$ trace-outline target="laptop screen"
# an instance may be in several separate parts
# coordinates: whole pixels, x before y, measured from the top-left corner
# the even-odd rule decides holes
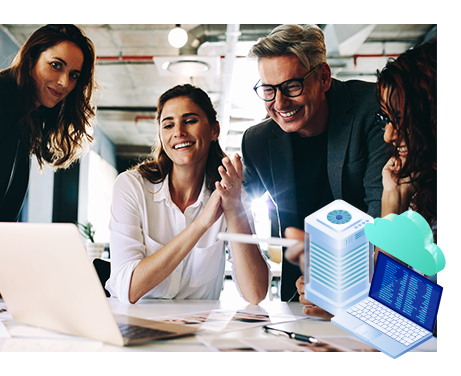
[[[369,296],[428,330],[432,332],[435,324],[440,301],[443,288],[435,283],[390,257],[382,252],[379,252],[370,289]]]

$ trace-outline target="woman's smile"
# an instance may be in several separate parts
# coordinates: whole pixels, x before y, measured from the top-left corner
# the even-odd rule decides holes
[[[58,97],[62,96],[63,94],[62,92],[49,87],[48,88],[49,90],[53,96]]]
[[[204,170],[205,168],[210,146],[212,141],[216,140],[219,135],[219,124],[210,125],[205,112],[188,97],[177,97],[167,101],[164,106],[161,116],[160,123],[160,137],[164,151],[175,165],[182,165],[199,164]]]
[[[177,150],[181,150],[186,149],[190,147],[196,143],[194,142],[182,142],[184,143],[180,143],[173,146],[173,149]]]
[[[406,146],[399,146],[401,147],[396,147],[398,152],[399,152],[399,155],[405,157],[408,155],[408,150]]]

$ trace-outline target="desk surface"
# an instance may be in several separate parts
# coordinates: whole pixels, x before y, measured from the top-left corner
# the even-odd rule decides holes
[[[274,336],[263,332],[260,325],[244,329],[224,332],[202,331],[197,335],[162,341],[153,342],[142,346],[120,347],[104,344],[96,341],[84,340],[74,337],[61,335],[51,338],[53,345],[47,351],[91,351],[118,352],[123,351],[134,352],[149,352],[153,351],[172,352],[206,352],[214,350],[205,343],[217,342],[227,343],[250,340],[255,342],[263,340],[267,343],[275,341],[284,341],[289,347],[294,341]],[[242,302],[204,301],[166,300],[143,300],[134,305],[120,303],[117,299],[109,298],[109,303],[114,313],[146,318],[153,318],[165,316],[175,316],[183,314],[215,310],[227,310],[236,312],[241,310],[267,312],[271,316],[286,315],[306,317],[302,312],[302,305],[298,303],[288,303],[266,300],[257,306]],[[35,335],[25,334],[24,329],[30,328],[13,320],[0,317],[5,325],[13,334],[13,338],[0,338],[0,351],[43,351],[44,343],[38,343],[39,339]],[[332,337],[343,337],[343,341],[351,340],[357,344],[354,338],[330,322],[312,318],[300,320],[295,324],[305,333],[316,337],[321,340],[333,342]],[[437,338],[432,338],[413,351],[436,351],[437,345]],[[79,349],[72,347],[72,343],[79,345]],[[33,346],[38,346],[37,350]]]

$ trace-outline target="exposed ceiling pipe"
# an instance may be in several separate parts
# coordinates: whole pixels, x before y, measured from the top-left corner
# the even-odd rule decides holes
[[[127,63],[131,62],[144,61],[153,64],[153,57],[163,57],[160,55],[156,56],[101,56],[97,57],[97,62],[113,62],[114,64],[121,63]],[[328,60],[344,59],[353,58],[355,64],[357,58],[363,58],[386,57],[396,57],[401,54],[388,54],[382,53],[384,54],[355,54],[351,56],[345,56],[329,57]],[[234,58],[246,58],[246,56],[241,56],[235,55]],[[225,59],[227,56],[220,56],[221,59]]]
[[[397,57],[401,55],[399,54],[388,54],[382,53],[384,54],[355,54],[351,57],[353,57],[354,65],[355,67],[357,64],[357,59],[360,58],[367,58],[386,57]]]
[[[124,56],[120,55],[118,56],[98,56],[96,59],[99,61],[148,61],[152,61],[153,57],[154,56]]]
[[[206,42],[222,42],[227,41],[226,31],[228,27],[224,24],[201,24],[196,27],[188,31],[189,38],[185,46],[179,49],[179,55],[196,55],[199,48],[202,45]],[[256,41],[260,38],[267,36],[279,24],[239,24],[239,34],[238,41]],[[141,62],[149,64],[152,64],[154,56],[99,56],[97,60],[102,63],[111,63],[113,64],[131,62]],[[237,58],[244,58],[247,56],[234,56]],[[225,58],[225,56],[221,56],[221,58]]]
[[[179,55],[196,55],[199,48],[204,42],[220,42],[227,41],[226,30],[227,26],[224,24],[202,24],[188,31],[189,36],[188,41],[185,46],[179,49]],[[268,35],[278,24],[242,24],[238,26],[240,34],[237,40],[242,41],[255,40]],[[100,62],[105,62],[117,64],[119,62],[123,63],[130,62],[138,62],[153,63],[154,56],[121,56],[100,56],[96,58]],[[356,58],[387,56],[392,57],[396,55],[388,55],[383,53],[382,55],[362,54],[357,54],[345,56],[342,53],[337,56],[328,56],[331,58],[349,58],[352,56],[356,65]],[[375,25],[368,25],[368,30],[367,27],[356,34],[365,33],[367,37]],[[334,35],[334,25],[320,25],[328,35],[328,26],[332,26],[332,35]],[[342,43],[346,42],[350,39],[357,38],[353,35]],[[234,56],[237,58],[245,58],[245,56]],[[227,56],[221,56],[222,60]],[[330,44],[333,43],[330,39]]]
[[[136,116],[135,119],[135,123],[136,123],[143,120],[154,120],[154,121],[158,118],[155,116]]]
[[[225,24],[202,24],[188,31],[189,38],[185,46],[179,49],[179,55],[196,55],[199,47],[206,42],[222,42],[227,40],[226,33],[227,28]],[[257,41],[259,38],[267,36],[278,24],[242,24],[238,26],[241,33],[239,39],[241,41]]]
[[[214,35],[216,37],[219,35],[224,35],[226,31],[226,24],[201,24],[196,27],[188,31],[188,40],[185,46],[179,49],[179,55],[196,55],[198,48],[210,38]]]
[[[143,56],[123,56],[99,56],[96,58],[99,65],[108,65],[129,64],[155,64],[153,59],[163,57],[170,57],[170,55]],[[235,58],[246,58],[246,56],[242,56],[238,55],[240,56],[235,56]],[[221,55],[220,58],[225,60],[225,56]]]

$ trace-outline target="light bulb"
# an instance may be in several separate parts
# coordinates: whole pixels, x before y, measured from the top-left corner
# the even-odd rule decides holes
[[[179,27],[175,27],[170,31],[168,36],[168,40],[171,45],[176,48],[180,48],[184,46],[187,42],[188,38],[187,32],[183,29]]]

